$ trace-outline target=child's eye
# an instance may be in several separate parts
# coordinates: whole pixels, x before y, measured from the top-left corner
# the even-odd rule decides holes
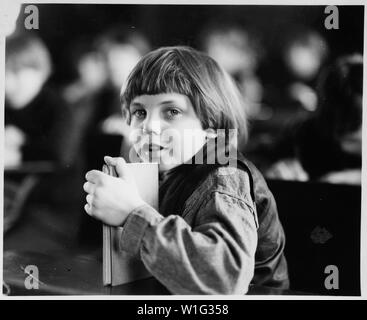
[[[173,108],[169,109],[167,111],[167,116],[170,118],[174,118],[180,115],[182,113],[178,110]]]
[[[132,112],[133,117],[134,116],[139,119],[140,119],[144,118],[146,114],[145,110],[138,109]]]

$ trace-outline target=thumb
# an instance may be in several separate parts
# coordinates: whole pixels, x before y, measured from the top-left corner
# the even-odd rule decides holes
[[[114,166],[115,169],[118,176],[119,177],[129,180],[131,180],[132,177],[130,172],[127,167],[126,162],[123,157],[118,157],[112,158],[114,157],[105,156],[104,159],[107,165]]]

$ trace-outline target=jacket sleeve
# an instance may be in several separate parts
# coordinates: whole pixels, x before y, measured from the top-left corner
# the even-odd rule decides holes
[[[203,202],[195,221],[195,225],[191,227],[182,217],[175,215],[164,217],[151,207],[147,205],[135,209],[129,216],[125,223],[120,242],[121,249],[140,256],[147,269],[173,294],[245,294],[254,274],[255,254],[257,243],[257,226],[255,212],[250,204],[225,193],[213,192]]]

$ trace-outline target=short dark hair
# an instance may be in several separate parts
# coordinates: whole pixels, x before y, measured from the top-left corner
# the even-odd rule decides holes
[[[200,120],[204,129],[210,128],[217,129],[237,129],[240,134],[242,139],[247,140],[247,123],[244,102],[236,86],[230,76],[211,58],[207,55],[192,48],[183,46],[177,46],[173,47],[163,47],[149,53],[142,58],[131,73],[128,79],[127,85],[121,97],[124,111],[127,111],[128,124],[130,121],[129,107],[131,102],[135,97],[146,94],[150,95],[173,92],[186,95],[190,100],[198,117]]]

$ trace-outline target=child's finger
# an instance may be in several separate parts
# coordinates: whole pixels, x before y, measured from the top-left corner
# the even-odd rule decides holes
[[[126,163],[125,159],[122,157],[117,157],[105,156],[104,158],[105,162],[107,165],[116,166],[118,159],[121,159]]]
[[[103,182],[103,177],[104,179],[105,174],[100,171],[96,170],[92,170],[88,172],[87,171],[86,177],[85,175],[86,180],[95,184],[102,182]]]
[[[90,194],[93,194],[94,192],[95,186],[90,182],[85,182],[83,186],[84,191]]]
[[[125,159],[122,157],[115,157],[105,156],[104,159],[106,163],[107,164],[115,167],[117,173],[119,177],[123,177],[125,178],[130,177],[129,174],[128,168],[127,168]]]
[[[114,166],[116,165],[116,158],[110,157],[111,156],[106,156],[105,155],[104,160],[107,165]]]
[[[89,203],[89,206],[92,206],[93,204],[93,195],[89,194],[86,196],[86,201],[88,205]]]
[[[84,209],[88,215],[92,216],[91,207],[88,203],[86,205],[85,203]]]

